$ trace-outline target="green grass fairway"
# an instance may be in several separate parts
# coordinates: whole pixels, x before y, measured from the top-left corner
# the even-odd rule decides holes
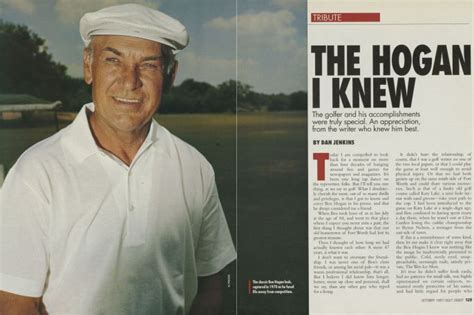
[[[205,155],[214,167],[220,195],[228,222],[238,246],[239,261],[225,272],[226,284],[226,315],[235,314],[235,306],[236,300],[240,315],[252,314],[259,315],[307,314],[308,310],[307,303],[308,286],[307,281],[307,217],[306,112],[279,112],[277,113],[239,113],[237,117],[232,114],[215,114],[163,115],[157,116],[158,121],[176,135],[194,146]],[[54,132],[54,126],[41,126],[33,128],[10,127],[0,129],[0,162],[8,169],[20,154],[29,146]],[[247,291],[248,280],[291,280],[295,286],[293,295],[249,295]],[[238,293],[237,301],[234,295],[236,287]],[[237,267],[238,279],[233,276]]]

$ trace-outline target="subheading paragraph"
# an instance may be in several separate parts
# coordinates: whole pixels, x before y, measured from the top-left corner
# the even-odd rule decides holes
[[[374,133],[415,133],[420,131],[421,125],[421,112],[405,112],[401,111],[381,112],[368,112],[364,111],[344,112],[334,110],[333,112],[323,113],[317,111],[313,111],[313,115],[311,121],[313,133],[341,132]]]

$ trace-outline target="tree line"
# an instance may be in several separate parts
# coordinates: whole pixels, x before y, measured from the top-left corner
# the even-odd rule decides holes
[[[61,100],[63,104],[62,111],[78,111],[84,103],[91,102],[91,89],[82,79],[69,76],[66,71],[67,67],[58,62],[54,61],[43,39],[27,27],[0,20],[0,94],[26,94],[51,101]],[[255,92],[250,85],[234,80],[229,80],[214,86],[208,83],[188,79],[174,87],[164,95],[160,111],[164,113],[198,113],[223,112],[246,111],[264,111],[305,110],[307,105],[306,92],[300,91],[289,94],[267,94]]]

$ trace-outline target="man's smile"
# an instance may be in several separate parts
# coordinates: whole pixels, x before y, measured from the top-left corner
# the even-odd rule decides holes
[[[113,96],[115,97],[112,97],[114,100],[120,103],[131,104],[139,104],[143,101],[141,99],[135,98],[128,98]]]

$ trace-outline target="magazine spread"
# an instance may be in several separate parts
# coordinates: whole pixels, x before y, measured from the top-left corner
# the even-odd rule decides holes
[[[472,314],[472,150],[473,146],[472,55],[472,1],[400,1],[396,2],[326,1],[308,0],[308,192],[309,314]]]
[[[201,0],[193,2],[179,0],[16,1],[0,1],[0,41],[3,53],[0,62],[0,192],[10,171],[25,150],[70,125],[83,104],[92,101],[91,89],[83,80],[83,43],[78,31],[81,15],[104,7],[131,2],[162,11],[184,22],[191,39],[187,48],[175,56],[180,63],[174,86],[165,94],[155,119],[172,133],[199,150],[212,165],[223,211],[238,257],[222,270],[223,315],[246,315],[412,314],[431,315],[472,314],[472,231],[474,120],[472,66],[474,0],[359,1],[349,0]],[[131,290],[147,288],[144,282],[132,280],[121,284]],[[0,249],[0,258],[12,257]],[[5,218],[0,208],[0,224]]]

